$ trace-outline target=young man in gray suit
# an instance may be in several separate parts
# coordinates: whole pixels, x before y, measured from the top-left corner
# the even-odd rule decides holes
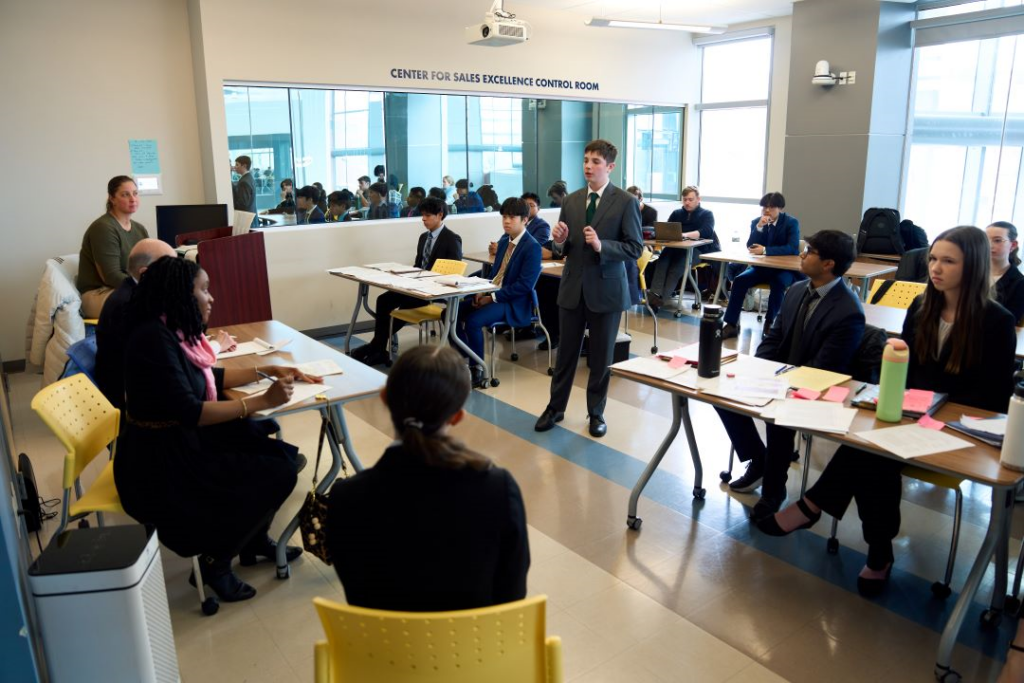
[[[634,197],[609,182],[609,176],[615,165],[618,150],[612,143],[598,139],[585,146],[584,171],[587,186],[567,196],[563,202],[558,224],[552,228],[552,251],[555,256],[565,255],[566,262],[558,293],[558,303],[561,334],[549,403],[535,425],[536,431],[547,431],[563,418],[572,387],[585,329],[589,328],[589,373],[587,399],[590,434],[599,438],[606,433],[607,427],[603,416],[610,377],[610,369],[621,313],[631,305],[625,263],[639,258],[643,247],[638,203]]]
[[[232,170],[240,175],[239,180],[232,186],[234,210],[257,213],[255,182],[250,171],[252,162],[249,156],[243,155],[236,158]]]

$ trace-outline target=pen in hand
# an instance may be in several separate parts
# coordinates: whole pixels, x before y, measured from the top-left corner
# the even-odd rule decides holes
[[[269,380],[272,382],[276,381],[276,378],[268,374],[257,369],[256,373],[258,377]]]

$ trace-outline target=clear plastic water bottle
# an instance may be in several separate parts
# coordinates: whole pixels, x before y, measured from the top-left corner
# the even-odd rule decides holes
[[[1007,415],[1006,429],[1001,450],[1001,464],[1005,467],[1017,471],[1024,471],[1024,380],[1016,384],[1010,403]]]

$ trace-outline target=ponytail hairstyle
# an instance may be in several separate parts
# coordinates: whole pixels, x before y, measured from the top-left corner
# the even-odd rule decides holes
[[[468,449],[459,441],[445,434],[438,433],[463,406],[471,390],[470,374],[463,358],[449,347],[421,345],[402,353],[391,370],[386,385],[386,401],[396,433],[402,441],[407,451],[430,466],[445,469],[460,469],[485,470],[493,466],[489,459]]]
[[[1007,237],[1012,241],[1018,240],[1018,231],[1014,224],[1006,221],[997,221],[992,223],[989,227],[994,227],[1007,230]],[[1013,249],[1009,255],[1009,261],[1012,267],[1019,267],[1021,263],[1021,259],[1019,255],[1019,246]]]
[[[120,186],[126,182],[131,182],[134,186],[135,182],[132,177],[125,175],[118,175],[109,180],[107,187],[108,197],[106,204],[107,213],[112,209],[113,205],[111,198],[114,197]]]
[[[135,324],[164,316],[166,326],[173,332],[181,332],[186,342],[195,343],[204,332],[202,317],[194,294],[195,280],[201,269],[195,262],[173,256],[164,256],[151,264],[143,274],[132,296],[129,308],[129,318]]]
[[[986,232],[974,226],[961,226],[944,231],[932,242],[932,249],[938,241],[949,241],[961,250],[963,257],[960,291],[955,320],[948,338],[951,352],[944,371],[957,375],[981,362],[984,340],[979,332],[983,326],[986,308],[989,304],[990,274],[990,248]],[[923,302],[916,315],[917,339],[913,352],[922,364],[938,357],[940,350],[938,346],[940,317],[945,303],[944,295],[936,289],[930,278],[927,282]]]

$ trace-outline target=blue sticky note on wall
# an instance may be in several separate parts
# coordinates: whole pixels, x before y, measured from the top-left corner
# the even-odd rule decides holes
[[[129,139],[129,146],[132,175],[149,174],[160,174],[160,167],[157,144],[157,140],[153,139],[141,139],[137,140]]]

